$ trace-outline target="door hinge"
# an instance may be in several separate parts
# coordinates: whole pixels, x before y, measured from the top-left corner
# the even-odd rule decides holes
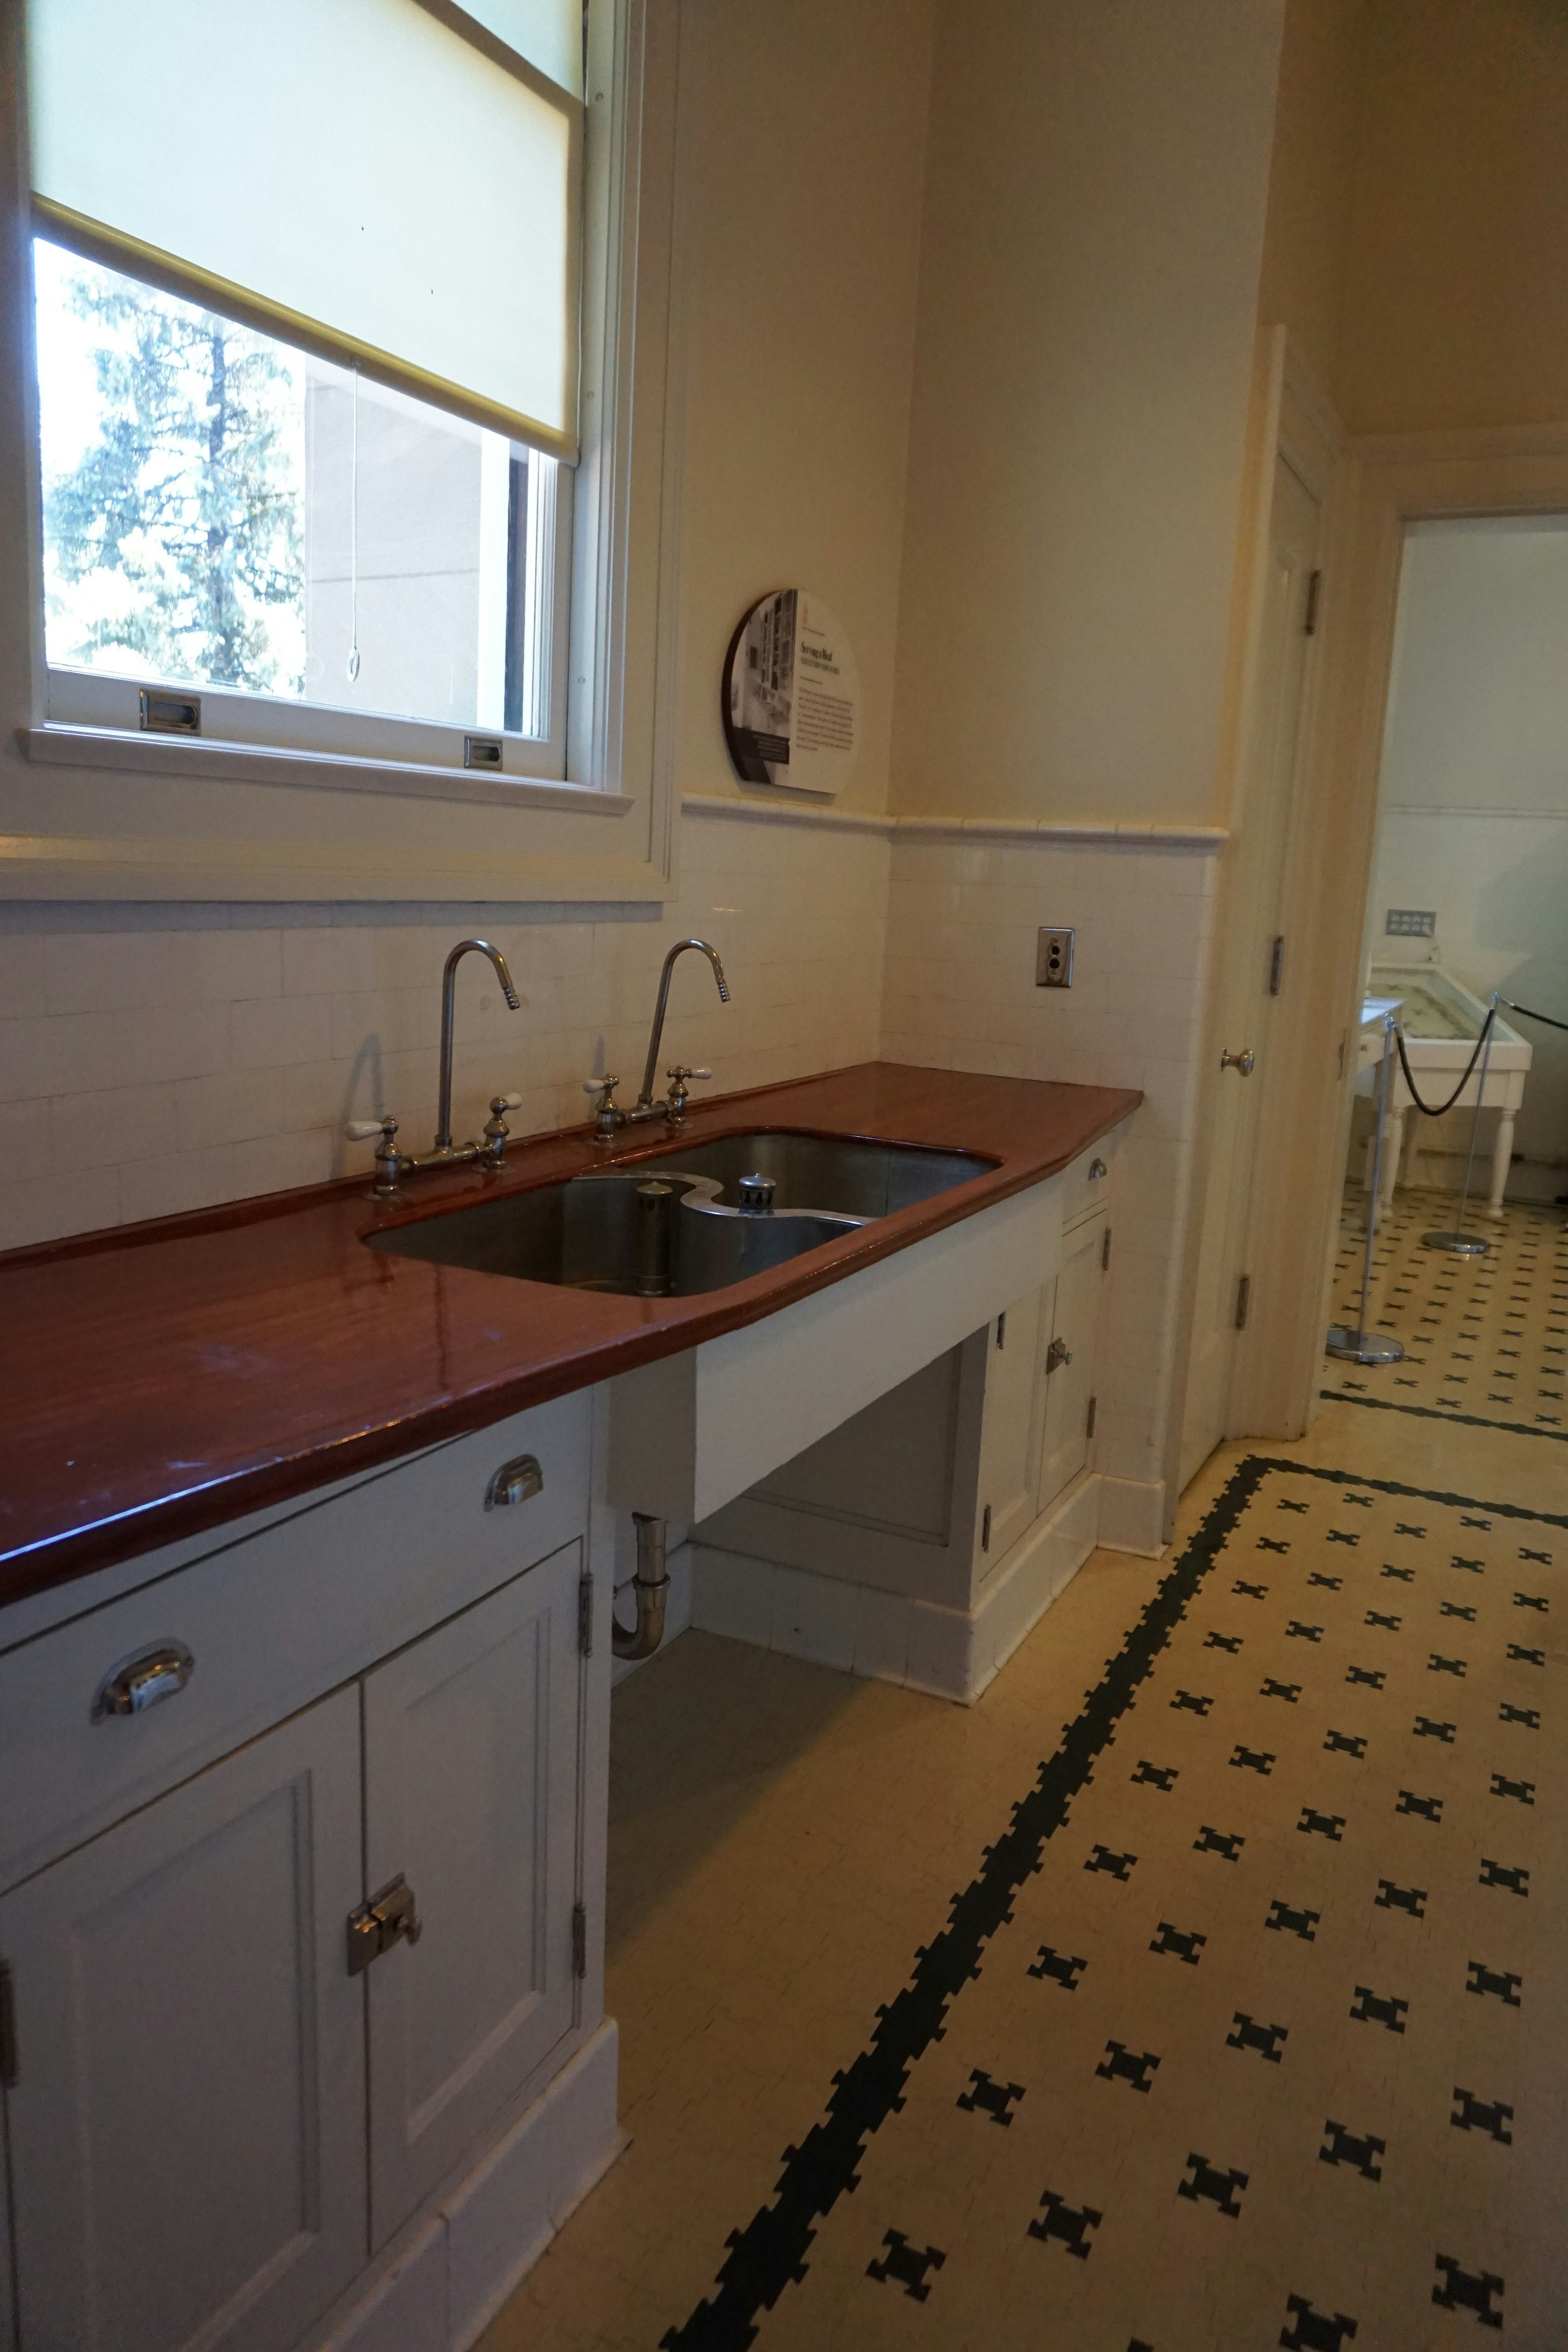
[[[1316,634],[1319,616],[1322,575],[1321,569],[1313,569],[1309,577],[1306,609],[1302,633],[1310,636]]]
[[[18,2081],[18,2063],[13,1966],[6,1960],[0,1958],[0,2087],[14,2088]]]
[[[1280,995],[1284,965],[1285,945],[1285,935],[1278,935],[1273,939],[1270,955],[1268,983],[1268,993],[1274,997]]]
[[[1102,1273],[1108,1270],[1110,1262],[1111,1245],[1111,1229],[1108,1226],[1103,1233],[1100,1261]]]
[[[585,1906],[581,1901],[574,1906],[572,1919],[572,1971],[574,1978],[580,1979],[584,1978],[586,1973],[587,1919]]]
[[[1234,1321],[1236,1330],[1243,1330],[1247,1327],[1251,1278],[1249,1275],[1244,1274],[1238,1279]]]
[[[988,1551],[990,1543],[992,1521],[992,1507],[988,1503],[984,1508],[982,1518],[981,1534],[981,1548],[984,1552]]]
[[[422,1925],[417,1916],[415,1894],[400,1873],[374,1896],[349,1914],[346,1924],[348,1972],[352,1976],[363,1972],[373,1962],[399,1941],[416,1944],[422,1933]]]
[[[1005,1310],[997,1317],[996,1336],[995,1343],[998,1349],[1005,1348],[1005,1338],[1006,1317]]]
[[[585,1573],[580,1578],[578,1589],[578,1647],[581,1656],[587,1657],[592,1655],[592,1631],[594,1583],[591,1573]]]
[[[1097,1396],[1090,1395],[1088,1404],[1086,1428],[1086,1436],[1091,1439],[1094,1435],[1097,1413]]]

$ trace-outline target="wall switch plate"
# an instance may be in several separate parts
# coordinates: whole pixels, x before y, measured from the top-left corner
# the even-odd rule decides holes
[[[1051,988],[1071,988],[1075,934],[1071,928],[1041,928],[1037,933],[1037,986]]]

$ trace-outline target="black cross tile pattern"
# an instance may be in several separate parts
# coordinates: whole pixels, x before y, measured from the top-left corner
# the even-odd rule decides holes
[[[1510,2126],[1514,2114],[1514,2107],[1506,2102],[1481,2102],[1468,2090],[1456,2086],[1452,2095],[1455,2104],[1451,2122],[1456,2128],[1485,2133],[1499,2144],[1510,2146],[1513,2143]]]
[[[1226,2036],[1226,2046],[1237,2050],[1257,2050],[1266,2060],[1277,2064],[1281,2063],[1281,2048],[1289,2034],[1285,2026],[1259,2024],[1245,2012],[1237,2011],[1234,2016],[1232,2032]]]
[[[1291,2294],[1287,2302],[1287,2326],[1279,2333],[1279,2343],[1288,2352],[1342,2352],[1342,2347],[1354,2340],[1358,2332],[1358,2321],[1341,2313],[1326,2314],[1318,2311],[1308,2298]]]
[[[1240,2218],[1239,2192],[1247,2187],[1249,2173],[1235,2168],[1223,2169],[1211,2164],[1205,2156],[1193,2151],[1184,2161],[1191,2177],[1177,2183],[1177,2195],[1191,2201],[1207,2201],[1231,2220]]]
[[[1099,2228],[1104,2217],[1100,2211],[1087,2206],[1074,2210],[1054,2192],[1047,2190],[1040,2199],[1041,2214],[1027,2222],[1028,2236],[1039,2240],[1057,2240],[1069,2254],[1087,2261],[1092,2249],[1089,2234]]]
[[[910,2245],[903,2232],[889,2230],[883,2238],[885,2256],[868,2264],[867,2276],[881,2283],[898,2283],[910,2298],[922,2304],[930,2296],[931,2287],[925,2279],[925,2272],[942,2268],[947,2258],[942,2251],[930,2246],[919,2251]]]
[[[984,2114],[998,2126],[1010,2126],[1013,2120],[1011,2107],[1025,2097],[1024,2086],[1016,2084],[999,2084],[984,2070],[972,2070],[969,2090],[960,2095],[956,2103],[959,2107],[967,2111]]]
[[[1478,1491],[1454,1494],[1251,1456],[1234,1471],[1185,1548],[1149,1574],[1149,1599],[1056,1747],[975,1853],[973,1880],[958,1893],[774,2172],[767,2201],[715,2249],[715,2282],[664,2352],[791,2352],[855,2338],[848,2297],[883,2295],[936,2352],[1027,2341],[1073,2352],[1166,2341],[1162,2312],[1215,2312],[1205,2342],[1340,2347],[1361,2340],[1426,2352],[1502,2312],[1508,2276],[1510,2319],[1568,2309],[1568,2232],[1531,2229],[1530,2196],[1554,2118],[1568,2104],[1568,2057],[1523,1990],[1561,1980],[1561,1906],[1529,1897],[1568,1795],[1555,1739],[1554,1663],[1504,1656],[1506,1631],[1555,1622],[1568,1521]],[[1246,1673],[1219,1696],[1213,1607],[1287,1504],[1292,1547],[1277,1582],[1247,1599]],[[1432,1673],[1429,1628],[1474,1622],[1464,1676]],[[1552,1614],[1513,1606],[1520,1544],[1558,1555],[1532,1570]],[[1324,1602],[1316,1641],[1290,1633],[1309,1588]],[[1405,1630],[1365,1627],[1366,1611],[1397,1593]],[[1373,2260],[1375,2232],[1394,2228],[1403,2262]],[[904,2273],[932,2293],[917,2320]],[[1282,2214],[1300,2215],[1299,2240],[1278,2243]],[[1476,1618],[1440,1619],[1444,1598]]]
[[[1382,2179],[1381,2158],[1386,2151],[1386,2140],[1370,2135],[1355,2136],[1345,2126],[1328,2118],[1323,2126],[1325,2139],[1319,2152],[1321,2161],[1331,2165],[1352,2167],[1363,2179],[1375,2183]]]
[[[1504,2316],[1500,2306],[1504,2289],[1503,2278],[1489,2272],[1469,2273],[1454,2257],[1438,2252],[1435,2261],[1440,2282],[1432,2290],[1432,2302],[1447,2310],[1473,2312],[1481,2324],[1501,2331]]]
[[[1026,1974],[1037,1979],[1052,1980],[1069,1991],[1076,1990],[1079,1979],[1088,1965],[1083,1958],[1068,1958],[1042,1944],[1037,1960],[1028,1967]]]
[[[1397,1193],[1374,1253],[1378,1327],[1403,1340],[1407,1353],[1393,1381],[1401,1394],[1371,1393],[1373,1384],[1355,1367],[1326,1360],[1321,1394],[1348,1405],[1396,1411],[1563,1441],[1568,1434],[1563,1299],[1557,1269],[1539,1255],[1539,1212],[1524,1204],[1507,1204],[1500,1224],[1487,1228],[1490,1252],[1485,1264],[1499,1268],[1496,1280],[1468,1267],[1463,1280],[1427,1286],[1431,1254],[1423,1252],[1420,1235],[1433,1224],[1452,1222],[1451,1196]],[[1336,1264],[1331,1320],[1357,1318],[1363,1254],[1359,1246]],[[1345,1234],[1363,1227],[1364,1194],[1351,1185],[1344,1201]],[[1489,1510],[1460,1517],[1458,1524],[1487,1533]],[[1563,1253],[1560,1222],[1554,1245]]]
[[[1161,2062],[1158,2056],[1147,2052],[1141,2053],[1132,2053],[1121,2042],[1111,2041],[1107,2043],[1104,2060],[1095,2068],[1096,2076],[1109,2081],[1124,2080],[1136,2091],[1146,2094],[1151,2090],[1152,2077]]]
[[[1190,1965],[1196,1966],[1200,1960],[1202,1948],[1208,1938],[1199,1931],[1181,1931],[1162,1919],[1149,1948],[1156,1954],[1173,1955]]]

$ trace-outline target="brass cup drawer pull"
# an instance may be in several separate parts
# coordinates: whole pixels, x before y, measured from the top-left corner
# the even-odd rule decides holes
[[[484,1507],[487,1512],[496,1507],[526,1502],[542,1493],[544,1482],[542,1468],[536,1456],[525,1454],[502,1464],[491,1475],[486,1489]]]
[[[195,1661],[191,1651],[178,1640],[168,1640],[117,1665],[105,1675],[96,1693],[91,1712],[93,1721],[141,1713],[184,1690],[194,1671]]]

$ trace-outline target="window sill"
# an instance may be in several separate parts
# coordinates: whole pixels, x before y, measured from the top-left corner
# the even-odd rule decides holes
[[[19,728],[16,740],[25,757],[33,763],[134,772],[165,778],[214,780],[471,803],[574,815],[624,816],[637,805],[632,796],[578,785],[499,776],[437,765],[245,745],[206,739],[147,734],[58,723]]]

